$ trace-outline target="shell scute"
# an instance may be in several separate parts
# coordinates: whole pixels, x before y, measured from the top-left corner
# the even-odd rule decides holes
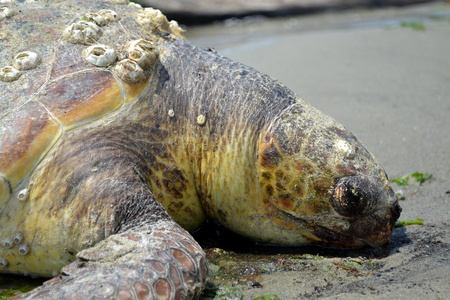
[[[0,132],[1,136],[0,145],[0,174],[5,177],[2,181],[0,194],[4,197],[9,194],[3,189],[15,189],[20,182],[25,179],[34,167],[38,164],[42,157],[56,141],[62,133],[62,129],[58,121],[51,116],[46,109],[34,101],[30,101],[0,120]],[[8,199],[2,198],[0,204]]]
[[[56,59],[54,61],[50,73],[50,80],[53,80],[63,76],[66,76],[71,73],[83,71],[84,70],[97,68],[83,58],[82,49],[86,47],[82,46],[78,46],[70,43],[65,43],[60,45],[54,50]],[[78,54],[74,56],[74,52]]]
[[[108,113],[117,109],[123,104],[120,86],[110,71],[93,71],[92,72],[78,73],[63,78],[50,83],[40,94],[37,98],[63,125],[67,131],[73,128],[100,118]]]

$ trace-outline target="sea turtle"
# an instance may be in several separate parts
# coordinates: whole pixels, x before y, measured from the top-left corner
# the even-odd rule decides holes
[[[173,299],[197,298],[205,284],[208,274],[204,252],[188,232],[196,229],[208,218],[215,219],[229,229],[261,243],[292,245],[312,243],[343,247],[384,245],[388,241],[401,210],[383,169],[352,133],[299,98],[281,83],[251,68],[190,44],[183,39],[180,27],[157,10],[122,1],[49,1],[1,4],[0,13],[0,272],[50,276],[54,278],[24,297],[52,299],[93,299],[97,297]]]

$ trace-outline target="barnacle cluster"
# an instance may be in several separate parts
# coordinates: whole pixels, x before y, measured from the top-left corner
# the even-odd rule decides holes
[[[0,69],[0,80],[7,82],[14,81],[18,79],[22,75],[21,71],[33,69],[39,65],[41,61],[40,57],[37,53],[30,51],[25,51],[15,55],[12,62],[12,66],[6,66]]]
[[[86,61],[100,67],[107,67],[115,63],[117,59],[116,50],[110,46],[101,44],[96,44],[102,33],[101,27],[119,19],[117,13],[111,10],[101,10],[96,13],[87,13],[77,22],[68,26],[64,32],[64,36],[67,41],[86,45],[92,45],[83,50],[82,54]],[[130,83],[136,83],[145,78],[145,70],[154,66],[158,58],[159,54],[155,46],[150,40],[138,39],[128,42],[125,47],[126,49],[126,57],[118,62],[114,67],[116,74],[124,81]],[[160,11],[139,8],[146,13],[152,12],[152,21],[158,23],[157,28],[162,26],[169,31],[169,23],[166,18]]]
[[[77,22],[68,26],[65,30],[63,36],[66,40],[72,43],[87,44],[91,44],[97,41],[100,36],[101,36],[102,32],[99,26],[92,22],[81,20]]]
[[[141,13],[137,14],[136,19],[135,17],[136,22],[142,26],[148,27],[151,31],[168,32],[170,31],[170,25],[168,20],[164,14],[160,10],[151,8],[144,8]]]
[[[16,246],[17,246],[17,251],[19,254],[23,256],[29,254],[31,249],[30,247],[30,243],[26,242],[25,241],[24,235],[22,232],[18,232],[12,236],[10,236],[4,239],[0,244],[3,248],[7,249],[11,249]],[[5,268],[9,265],[9,261],[5,258],[0,258],[0,268]]]
[[[140,81],[145,78],[145,74],[144,70],[150,68],[155,65],[156,62],[159,55],[158,51],[152,42],[147,40],[141,39],[129,41],[126,48],[127,50],[127,58],[121,61],[117,64],[115,69],[117,74],[120,78],[126,82],[131,83],[136,83]]]
[[[95,43],[103,33],[100,27],[104,26],[111,22],[117,21],[119,19],[116,11],[104,9],[99,11],[96,13],[88,13],[81,17],[79,21],[70,25],[64,30],[63,37],[68,41],[72,43],[89,45]]]

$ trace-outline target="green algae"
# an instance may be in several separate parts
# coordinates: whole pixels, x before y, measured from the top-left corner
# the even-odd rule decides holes
[[[0,292],[0,300],[8,299],[8,298],[19,295],[20,294],[28,292],[34,289],[36,287],[32,286],[27,286],[23,287],[15,288],[11,289],[7,289]]]
[[[410,225],[423,225],[423,221],[424,221],[422,218],[418,218],[414,220],[397,220],[395,224],[395,227],[402,227]]]
[[[214,300],[239,300],[243,299],[243,295],[239,288],[226,286],[221,286],[216,292],[215,297],[214,295]]]
[[[393,179],[392,182],[393,182],[400,186],[405,186],[409,185],[409,180],[412,179],[413,179],[420,184],[428,180],[432,177],[432,175],[428,173],[424,173],[415,172],[411,173],[410,173],[404,176]]]
[[[426,29],[425,25],[421,22],[402,22],[401,25],[401,27],[406,28],[410,28],[417,31],[425,31]]]

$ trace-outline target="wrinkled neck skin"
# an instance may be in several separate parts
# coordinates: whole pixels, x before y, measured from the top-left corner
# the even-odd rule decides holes
[[[209,52],[201,50],[181,41],[162,45],[161,63],[155,71],[157,82],[141,99],[147,101],[149,106],[138,105],[142,123],[152,123],[160,131],[171,158],[166,161],[158,176],[150,180],[150,186],[159,188],[162,192],[155,195],[177,221],[190,231],[196,228],[208,217],[214,218],[231,230],[263,243],[291,245],[310,243],[321,243],[334,246],[361,246],[367,244],[374,246],[386,244],[393,229],[393,194],[384,172],[373,157],[352,134],[332,119],[320,113],[280,83],[253,69]],[[338,193],[334,188],[340,179],[349,176],[364,177],[363,183],[370,185],[377,200],[358,212],[358,218],[337,212],[331,199]],[[149,111],[155,112],[150,121],[148,115]],[[179,204],[172,200],[174,195],[180,200]],[[188,192],[191,186],[196,193]]]

